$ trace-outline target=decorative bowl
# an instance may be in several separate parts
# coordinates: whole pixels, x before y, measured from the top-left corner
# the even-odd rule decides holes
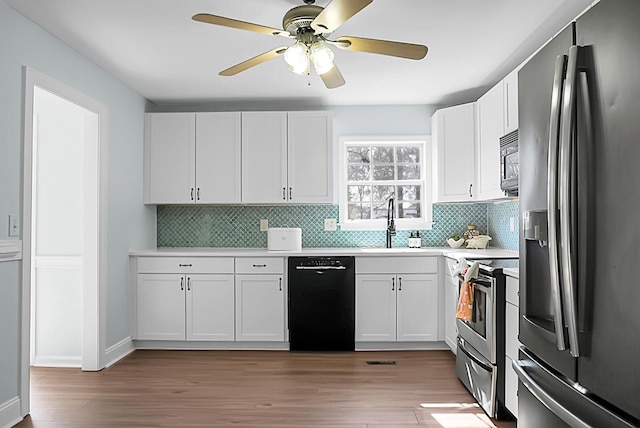
[[[474,237],[467,240],[467,247],[465,248],[474,249],[485,249],[492,238],[488,235],[480,235],[475,237]]]
[[[462,238],[455,240],[451,238],[448,238],[447,241],[450,247],[455,249],[459,248],[463,245],[465,240]]]

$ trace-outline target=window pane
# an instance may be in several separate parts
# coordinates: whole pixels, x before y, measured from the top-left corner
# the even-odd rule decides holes
[[[389,198],[394,197],[395,193],[395,186],[391,185],[385,185],[383,186],[373,186],[373,200],[377,202],[382,201],[388,201]]]
[[[372,147],[372,159],[374,163],[393,163],[394,161],[393,147],[387,146],[381,146],[377,147]]]
[[[373,166],[373,180],[394,180],[394,166]]]
[[[420,179],[420,169],[419,165],[410,165],[412,166],[404,165],[398,165],[398,180],[407,180]]]
[[[356,202],[371,201],[371,186],[365,185],[367,186],[357,186],[350,185],[348,188],[348,202]]]
[[[367,165],[349,165],[348,170],[348,181],[368,181],[370,178],[370,167]]]
[[[398,207],[398,218],[421,218],[421,206],[420,202],[413,203],[409,202],[401,202]]]
[[[388,209],[388,202],[387,201],[383,202],[373,203],[373,219],[387,219]]]
[[[371,218],[371,204],[348,204],[348,215],[350,220],[354,220],[369,219]]]
[[[354,146],[348,146],[348,163],[370,163],[370,147]]]
[[[402,186],[398,186],[398,199],[401,201],[412,201],[419,200],[420,196],[421,186],[417,185],[404,185]],[[375,188],[374,191],[375,193]]]
[[[416,163],[420,162],[420,148],[416,146],[412,147],[411,145],[406,147],[397,147],[397,162],[402,163]]]

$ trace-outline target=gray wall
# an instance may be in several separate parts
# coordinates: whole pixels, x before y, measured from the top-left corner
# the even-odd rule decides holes
[[[8,238],[8,214],[21,214],[22,178],[22,165],[23,65],[27,66],[78,90],[109,107],[109,144],[108,221],[107,348],[129,336],[128,317],[128,254],[129,250],[153,247],[155,240],[155,209],[142,206],[142,161],[145,99],[93,63],[10,8],[4,1],[0,0],[0,240]],[[19,352],[20,262],[2,262],[0,266],[0,405],[18,395]]]

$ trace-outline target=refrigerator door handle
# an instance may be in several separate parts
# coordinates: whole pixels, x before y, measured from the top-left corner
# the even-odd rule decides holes
[[[567,66],[567,76],[565,84],[565,92],[563,102],[561,125],[559,159],[559,179],[560,237],[562,245],[560,246],[562,274],[562,283],[564,306],[564,311],[567,323],[569,340],[570,354],[575,357],[579,357],[579,351],[575,291],[575,256],[572,250],[573,243],[572,238],[571,205],[572,187],[571,175],[572,167],[572,138],[576,117],[576,97],[578,78],[578,46],[572,46],[569,51]]]
[[[549,134],[548,163],[547,214],[548,232],[548,247],[551,291],[554,314],[554,326],[557,348],[562,351],[566,349],[566,343],[564,335],[564,325],[562,308],[558,253],[558,143],[560,131],[560,118],[563,90],[562,92],[567,60],[567,55],[559,55],[556,60],[552,92],[552,97]]]
[[[534,396],[538,400],[546,407],[571,427],[578,428],[591,428],[591,426],[584,421],[573,414],[550,395],[526,372],[526,362],[524,361],[517,360],[512,362],[512,366],[520,381]]]

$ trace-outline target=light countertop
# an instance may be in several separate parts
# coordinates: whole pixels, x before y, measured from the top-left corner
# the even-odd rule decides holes
[[[519,269],[511,268],[505,268],[504,270],[503,268],[503,273],[508,276],[519,278]]]
[[[132,256],[139,256],[152,257],[156,256],[179,257],[273,257],[308,256],[438,256],[443,255],[450,258],[481,258],[485,257],[496,258],[518,258],[518,251],[495,248],[473,250],[469,249],[453,249],[445,247],[403,248],[404,247],[385,248],[303,248],[301,252],[269,251],[264,248],[212,248],[208,247],[172,248],[166,248],[132,251],[128,254]]]

